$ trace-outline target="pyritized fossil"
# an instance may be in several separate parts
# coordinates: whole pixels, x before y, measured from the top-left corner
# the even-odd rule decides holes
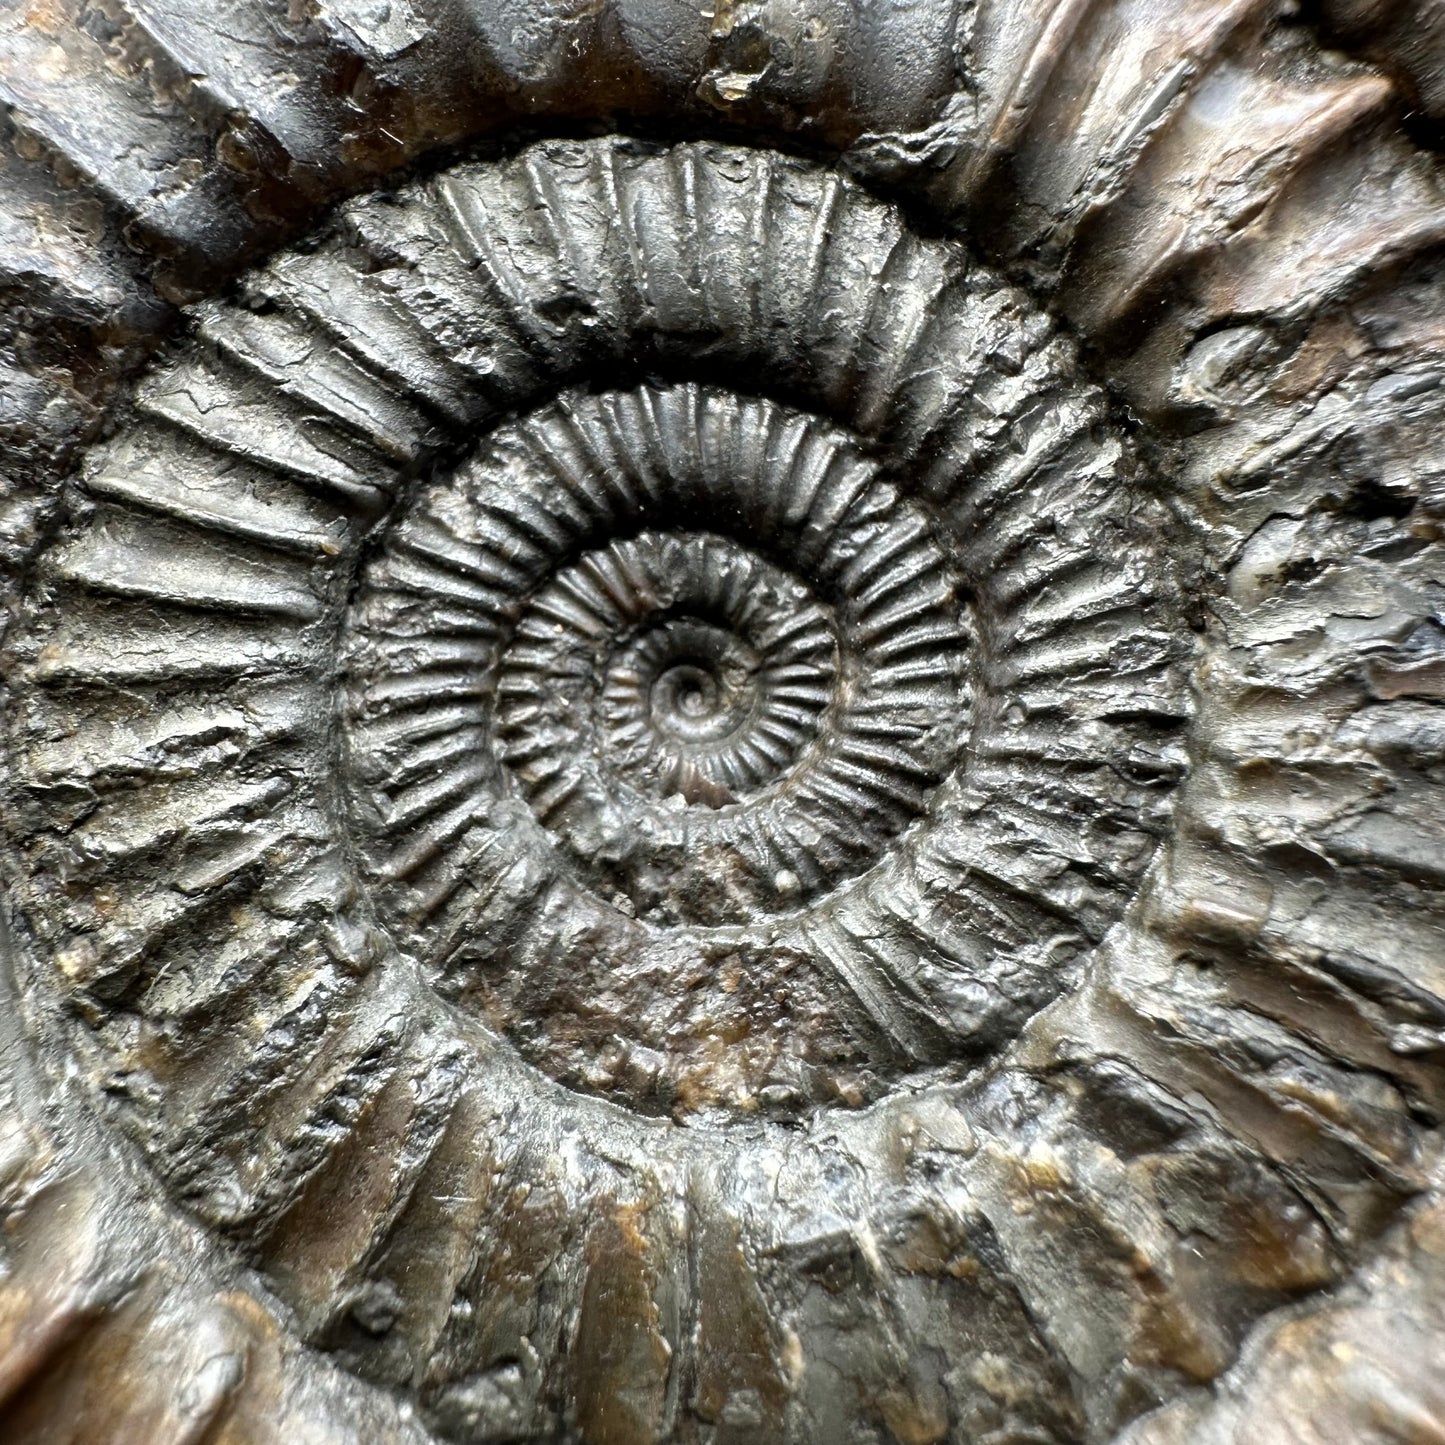
[[[6,645],[4,848],[16,998],[0,1177],[10,1221],[0,1317],[0,1418],[17,1438],[776,1442],[1389,1439],[1431,1429],[1441,1254],[1434,1137],[1444,1099],[1438,821],[1440,284],[1429,249],[1445,231],[1435,160],[1401,135],[1388,83],[1267,4],[768,5],[364,7],[323,0],[302,18],[125,0],[118,10],[35,13],[0,44],[11,137],[6,215],[71,218],[14,278],[13,577]],[[1396,33],[1349,12],[1325,18],[1392,65]],[[76,102],[104,90],[119,121],[113,146]]]

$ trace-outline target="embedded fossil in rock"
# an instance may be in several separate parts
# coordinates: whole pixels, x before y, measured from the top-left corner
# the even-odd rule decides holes
[[[303,16],[125,0],[115,9],[37,10],[0,32],[0,87],[9,109],[0,214],[30,225],[8,283],[4,855],[8,894],[0,1177],[9,1224],[0,1284],[0,1419],[15,1438],[697,1441],[1198,1440],[1394,1439],[1436,1428],[1442,1060],[1438,494],[1442,197],[1435,159],[1402,134],[1387,78],[1320,43],[1283,4],[850,4],[316,5]],[[1428,105],[1435,60],[1356,6],[1323,17]]]
[[[621,1094],[653,1112],[868,1102],[899,1072],[979,1059],[1064,988],[1126,902],[1163,826],[1179,753],[1188,634],[1177,612],[1166,510],[1065,343],[1023,297],[957,248],[913,237],[899,216],[829,170],[762,152],[611,141],[531,147],[507,163],[449,171],[416,191],[344,212],[344,243],[279,260],[202,319],[196,345],[141,388],[138,421],[92,459],[71,527],[38,562],[46,596],[15,650],[35,660],[16,690],[31,736],[62,739],[33,753],[33,928],[54,941],[61,979],[100,1021],[137,1012],[164,1031],[253,978],[266,934],[238,932],[226,972],[214,975],[215,907],[250,869],[270,873],[260,897],[308,893],[359,849],[358,893],[381,913],[372,951],[395,949],[560,1080]],[[170,776],[101,799],[96,736],[131,726],[136,708],[65,687],[77,632],[85,649],[135,653],[142,718],[158,685],[188,721],[163,739]],[[170,846],[183,901],[166,909],[140,887]],[[239,719],[310,752],[310,767],[237,737]],[[626,390],[576,391],[611,368],[643,377]],[[185,644],[195,661],[183,679],[174,621],[202,607]],[[695,382],[743,368],[758,396]],[[270,649],[261,681],[236,681],[234,662]],[[55,897],[54,878],[95,879],[91,896]],[[463,459],[418,486],[409,475],[460,448]],[[356,338],[357,359],[317,358],[333,336]],[[245,487],[261,457],[293,480]],[[333,715],[335,744],[307,732]]]

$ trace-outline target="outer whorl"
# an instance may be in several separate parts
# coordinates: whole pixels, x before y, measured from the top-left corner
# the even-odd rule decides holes
[[[4,843],[9,1010],[0,1033],[0,1436],[35,1439],[699,1442],[1332,1441],[1425,1438],[1445,1412],[1422,1361],[1445,1336],[1436,1196],[1445,1030],[1439,817],[1441,290],[1429,256],[1445,230],[1435,159],[1400,132],[1389,82],[1266,4],[929,3],[719,7],[316,4],[301,19],[238,0],[222,25],[179,5],[123,0],[117,10],[35,14],[0,40],[16,258],[4,285],[8,444]],[[1334,5],[1327,19],[1430,103],[1433,44]]]

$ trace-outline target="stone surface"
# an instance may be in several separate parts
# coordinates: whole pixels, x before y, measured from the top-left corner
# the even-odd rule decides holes
[[[1382,1442],[1443,1436],[1439,1127],[1445,1102],[1445,634],[1441,566],[1445,207],[1433,129],[1445,76],[1430,5],[1197,0],[314,1],[36,0],[0,15],[0,576],[4,576],[0,1116],[0,1436],[8,1441],[745,1442]]]

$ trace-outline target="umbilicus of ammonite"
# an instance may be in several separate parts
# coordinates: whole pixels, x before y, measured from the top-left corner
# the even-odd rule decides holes
[[[1440,92],[1439,29],[1423,12],[1136,0],[556,4],[241,0],[214,14],[175,0],[60,1],[0,24],[5,504],[4,1037],[0,1052],[0,1438],[22,1441],[729,1442],[1313,1442],[1427,1440],[1444,1430],[1438,1141],[1445,1042],[1440,424],[1443,202],[1425,109]]]

